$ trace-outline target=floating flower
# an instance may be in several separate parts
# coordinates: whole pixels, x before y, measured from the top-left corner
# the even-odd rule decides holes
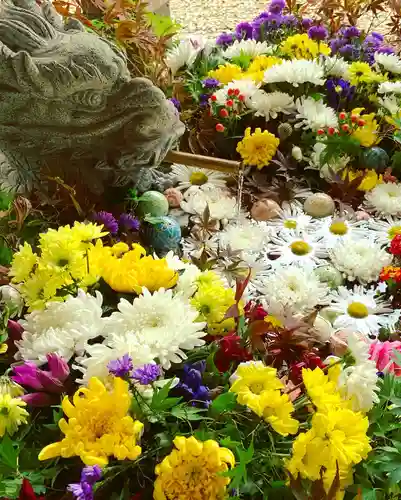
[[[366,147],[370,147],[377,143],[381,140],[378,136],[378,124],[375,118],[375,113],[366,114],[362,114],[356,110],[353,110],[352,113],[360,118],[364,123],[353,131],[352,136],[358,140],[362,146]]]
[[[73,483],[68,485],[67,491],[70,491],[77,500],[93,500],[94,496],[93,485],[102,478],[102,472],[99,466],[95,465],[93,466],[88,466],[83,468],[81,474],[81,478],[80,483]]]
[[[284,232],[301,231],[307,231],[313,227],[314,221],[311,216],[304,213],[302,206],[299,202],[295,201],[292,203],[283,202],[282,208],[277,217],[269,221],[269,226],[275,228],[278,233]]]
[[[342,399],[337,387],[337,379],[330,374],[325,374],[319,366],[313,369],[314,370],[307,368],[302,370],[302,378],[308,395],[317,410],[317,411],[326,413],[333,407],[337,408],[346,406],[346,403]]]
[[[226,496],[226,491],[231,479],[220,474],[235,466],[235,457],[229,449],[220,447],[216,441],[210,440],[203,442],[192,436],[188,438],[179,436],[175,438],[173,442],[175,447],[171,453],[154,469],[157,477],[154,486],[154,500],[181,498],[201,499],[207,491],[208,500],[220,500]]]
[[[268,254],[277,258],[271,261],[272,266],[288,265],[293,264],[304,266],[311,266],[313,267],[327,257],[327,252],[322,237],[314,233],[308,234],[301,231],[292,230],[280,234],[271,238],[272,242],[267,248]]]
[[[27,418],[29,414],[25,409],[26,403],[18,398],[14,398],[9,394],[0,393],[0,437],[3,437],[7,433],[12,436],[17,430],[20,425],[27,423]]]
[[[167,51],[165,59],[166,65],[170,69],[173,76],[181,69],[185,67],[191,68],[196,58],[202,47],[197,47],[195,43],[190,39],[182,40],[179,44]]]
[[[115,360],[110,361],[107,367],[110,373],[117,377],[123,378],[130,375],[131,371],[133,370],[133,366],[132,359],[127,353],[124,356]]]
[[[365,194],[365,200],[368,207],[378,214],[396,216],[401,214],[401,184],[389,182],[387,183],[379,184],[373,189]]]
[[[249,165],[253,165],[260,169],[267,165],[276,153],[278,146],[280,142],[278,138],[266,130],[262,131],[260,128],[256,128],[255,132],[251,133],[251,129],[249,126],[245,131],[244,139],[237,144],[237,152],[240,154],[244,164]]]
[[[253,357],[249,350],[244,347],[241,337],[232,333],[221,337],[219,344],[219,349],[216,354],[214,360],[216,366],[221,373],[227,372],[232,364],[237,364],[241,362],[251,360]]]
[[[382,269],[382,270],[380,274],[380,281],[384,281],[383,282],[391,280],[396,283],[401,283],[401,267],[387,266]]]
[[[138,231],[140,227],[140,223],[138,219],[130,214],[126,213],[124,213],[120,215],[119,222],[120,226],[123,230],[130,231]]]
[[[116,376],[113,380],[113,389],[109,392],[99,379],[93,378],[89,381],[88,388],[81,388],[75,393],[72,404],[67,396],[62,403],[62,408],[68,419],[68,423],[63,417],[59,422],[59,426],[65,437],[59,442],[51,444],[42,449],[39,455],[39,460],[46,460],[60,456],[64,458],[79,456],[86,465],[107,465],[109,457],[113,456],[119,460],[135,460],[141,453],[141,448],[138,443],[143,430],[143,424],[129,416],[129,410],[131,402],[128,383]]]
[[[337,218],[330,216],[318,221],[315,227],[317,232],[322,235],[326,243],[326,248],[332,248],[339,242],[352,237],[363,237],[366,233],[366,229],[364,229],[360,223],[341,218]]]

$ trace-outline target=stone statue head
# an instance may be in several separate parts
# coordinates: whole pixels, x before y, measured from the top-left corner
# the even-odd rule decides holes
[[[185,129],[171,104],[161,91],[145,78],[132,78],[128,70],[124,54],[110,42],[93,33],[87,32],[80,23],[74,20],[65,23],[49,3],[38,4],[33,0],[2,0],[0,4],[0,148],[9,165],[7,175],[12,175],[17,183],[43,183],[43,175],[57,175],[63,178],[75,178],[77,174],[96,191],[101,192],[103,182],[120,183],[133,179],[141,168],[157,166]],[[5,180],[5,168],[0,174]]]

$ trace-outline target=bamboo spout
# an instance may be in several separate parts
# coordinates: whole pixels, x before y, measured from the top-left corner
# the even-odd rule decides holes
[[[167,155],[165,159],[166,162],[183,164],[188,166],[192,166],[233,174],[238,174],[241,168],[241,162],[199,155],[172,150]]]

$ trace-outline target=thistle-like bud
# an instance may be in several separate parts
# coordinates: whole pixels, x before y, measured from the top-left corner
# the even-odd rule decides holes
[[[282,140],[284,140],[291,136],[293,129],[292,125],[288,123],[281,123],[278,127],[277,131],[278,131],[279,138]]]

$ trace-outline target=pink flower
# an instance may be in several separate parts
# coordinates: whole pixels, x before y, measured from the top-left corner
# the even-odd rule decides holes
[[[397,351],[401,353],[401,341],[387,341],[383,342],[377,341],[371,344],[369,354],[370,352],[370,359],[375,360],[378,371],[385,373],[393,373],[397,376],[401,376],[401,367],[394,359],[394,351]]]
[[[183,195],[178,189],[174,188],[168,188],[164,193],[164,194],[168,201],[169,205],[171,208],[175,208],[179,207],[181,202],[183,199]]]

